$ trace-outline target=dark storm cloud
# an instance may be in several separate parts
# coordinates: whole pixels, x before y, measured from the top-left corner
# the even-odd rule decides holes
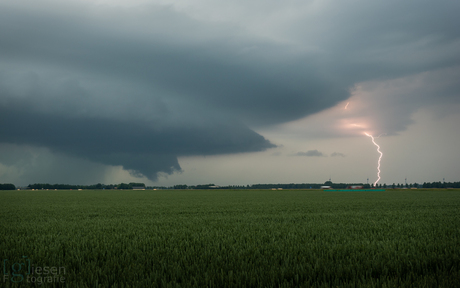
[[[316,64],[313,55],[302,59],[276,59],[288,53],[285,47],[263,41],[243,38],[244,44],[232,44],[229,40],[219,35],[201,43],[178,43],[170,38],[181,38],[186,30],[193,34],[197,34],[194,29],[215,33],[199,23],[184,16],[180,16],[169,9],[153,9],[151,17],[162,16],[148,25],[162,24],[166,27],[175,26],[181,28],[184,32],[171,31],[172,36],[162,31],[141,37],[133,37],[128,33],[118,32],[116,18],[108,22],[115,26],[109,29],[95,20],[94,27],[75,18],[64,19],[60,16],[27,14],[21,11],[9,11],[5,9],[0,17],[0,33],[3,37],[0,51],[9,61],[26,62],[31,64],[51,66],[55,69],[69,69],[87,75],[103,75],[115,81],[121,79],[143,87],[147,98],[153,98],[160,94],[180,100],[218,109],[235,116],[249,124],[262,125],[272,124],[296,119],[305,115],[326,108],[337,101],[345,99],[348,95],[346,87],[337,87],[314,73]],[[239,31],[230,30],[223,27],[221,32],[225,33],[225,37],[234,38]],[[247,55],[240,53],[248,46],[260,46],[253,52]],[[267,54],[266,58],[259,54]],[[150,91],[153,95],[147,95]]]
[[[294,120],[324,110],[348,98],[350,89],[358,82],[404,77],[438,69],[448,72],[448,79],[455,79],[460,64],[458,2],[438,3],[423,1],[419,4],[397,1],[354,1],[353,5],[338,3],[318,3],[311,9],[312,2],[290,4],[266,3],[266,9],[240,14],[233,18],[221,12],[222,22],[205,19],[174,6],[148,5],[123,8],[76,2],[3,1],[0,8],[0,142],[45,147],[53,151],[110,165],[121,165],[134,174],[142,174],[154,179],[159,172],[171,173],[180,169],[177,157],[185,155],[205,155],[261,151],[275,146],[248,127],[262,127]],[[390,120],[382,118],[378,122],[392,130],[405,129],[408,114],[396,113]],[[204,15],[211,15],[222,8],[216,2],[201,6]],[[443,92],[444,98],[458,103],[458,87],[451,85],[452,89]],[[410,106],[414,109],[434,102],[435,96],[425,94],[424,100]],[[390,103],[402,103],[401,110],[408,106],[413,97],[395,97]],[[271,17],[280,11],[296,12],[291,18]]]
[[[98,118],[70,118],[57,115],[38,113],[26,108],[10,107],[5,108],[0,107],[0,122],[8,125],[0,125],[1,141],[5,143],[24,144],[31,144],[74,156],[110,165],[121,165],[134,174],[139,173],[152,179],[156,179],[156,173],[160,171],[167,173],[171,173],[180,169],[176,156],[193,155],[207,155],[261,151],[275,146],[261,136],[244,126],[236,123],[219,123],[218,120],[201,127],[189,128],[176,127],[163,130],[153,129],[148,123],[111,120]]]
[[[323,157],[327,156],[325,155],[321,152],[316,149],[314,150],[309,150],[306,152],[298,152],[295,154],[293,155],[297,156],[301,156],[314,157]]]
[[[176,157],[186,155],[205,155],[261,151],[275,146],[240,122],[255,125],[270,124],[294,119],[327,107],[330,103],[347,96],[346,91],[341,91],[303,68],[299,63],[282,63],[275,59],[267,59],[279,55],[277,45],[255,40],[246,40],[243,46],[228,47],[227,39],[217,36],[208,41],[193,43],[192,39],[181,43],[182,32],[172,31],[172,38],[162,30],[149,35],[136,36],[118,31],[116,19],[108,20],[115,27],[93,20],[86,22],[71,13],[64,17],[58,14],[17,9],[7,7],[0,10],[0,32],[2,36],[0,52],[4,57],[0,89],[2,96],[0,106],[2,122],[1,130],[3,143],[28,144],[110,165],[121,165],[128,170],[155,179],[158,172],[171,173],[181,169]],[[168,9],[153,9],[151,17],[160,16],[154,23],[177,25],[180,29],[196,34],[193,28],[208,33],[208,27]],[[237,51],[249,46],[259,45],[271,57],[264,57],[256,54],[242,55]],[[236,32],[223,30],[225,37],[234,37]],[[145,105],[152,109],[150,115],[146,115]]]

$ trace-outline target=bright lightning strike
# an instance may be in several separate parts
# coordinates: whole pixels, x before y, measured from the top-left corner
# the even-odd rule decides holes
[[[347,108],[349,104],[349,102],[347,102],[346,107],[345,105],[344,109],[348,109]]]
[[[378,160],[378,164],[377,167],[378,172],[377,174],[378,178],[374,183],[374,187],[377,184],[380,179],[380,174],[381,170],[380,169],[381,159],[383,155],[383,154],[380,150],[380,146],[376,143],[374,137],[371,135],[365,132],[364,134],[372,139],[373,144],[377,147],[377,151],[380,155]]]

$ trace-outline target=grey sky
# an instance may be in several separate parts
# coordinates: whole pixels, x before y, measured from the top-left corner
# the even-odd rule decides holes
[[[160,183],[168,175],[170,182],[189,173],[178,159],[189,159],[203,173],[193,176],[194,181],[205,183],[210,172],[202,165],[209,165],[194,157],[210,156],[233,165],[243,152],[256,163],[263,163],[259,155],[291,155],[315,146],[321,155],[342,156],[322,161],[354,161],[340,146],[323,149],[332,138],[337,143],[345,138],[362,136],[365,131],[384,138],[402,135],[415,121],[413,116],[422,111],[430,111],[434,121],[456,114],[460,99],[460,22],[457,15],[460,4],[454,1],[431,2],[370,1],[231,1],[80,1],[6,1],[0,3],[0,141],[0,182],[17,181],[26,184],[40,174],[43,182],[59,181],[52,171],[59,170],[65,157],[72,175],[67,181],[77,184],[96,180],[81,170],[84,165],[101,170],[99,179],[117,182],[122,167],[127,174],[121,178],[137,177],[151,183]],[[15,162],[9,155],[11,149],[50,154],[55,161],[41,167],[27,164],[34,159],[27,152]],[[305,139],[304,147],[295,147],[292,137]],[[226,172],[231,181],[250,181],[232,175]],[[321,141],[311,146],[307,141]]]
[[[334,152],[329,156],[334,157],[346,157],[346,155],[342,154],[344,153],[336,152]]]

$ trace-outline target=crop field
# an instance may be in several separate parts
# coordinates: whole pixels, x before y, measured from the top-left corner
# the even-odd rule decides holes
[[[1,287],[460,287],[460,190],[388,190],[384,192],[326,192],[315,190],[235,190],[87,191],[0,191],[0,249],[2,264]]]

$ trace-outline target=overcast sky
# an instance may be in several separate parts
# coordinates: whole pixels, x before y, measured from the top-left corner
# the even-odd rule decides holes
[[[118,0],[18,1],[2,0],[0,4],[0,182],[21,185],[36,183],[92,184],[99,183],[143,182],[149,185],[201,184],[236,185],[263,183],[322,183],[330,178],[334,182],[376,182],[379,153],[367,134],[373,135],[382,152],[380,183],[394,183],[436,181],[460,181],[460,28],[460,1],[338,1],[330,0],[316,1]]]

